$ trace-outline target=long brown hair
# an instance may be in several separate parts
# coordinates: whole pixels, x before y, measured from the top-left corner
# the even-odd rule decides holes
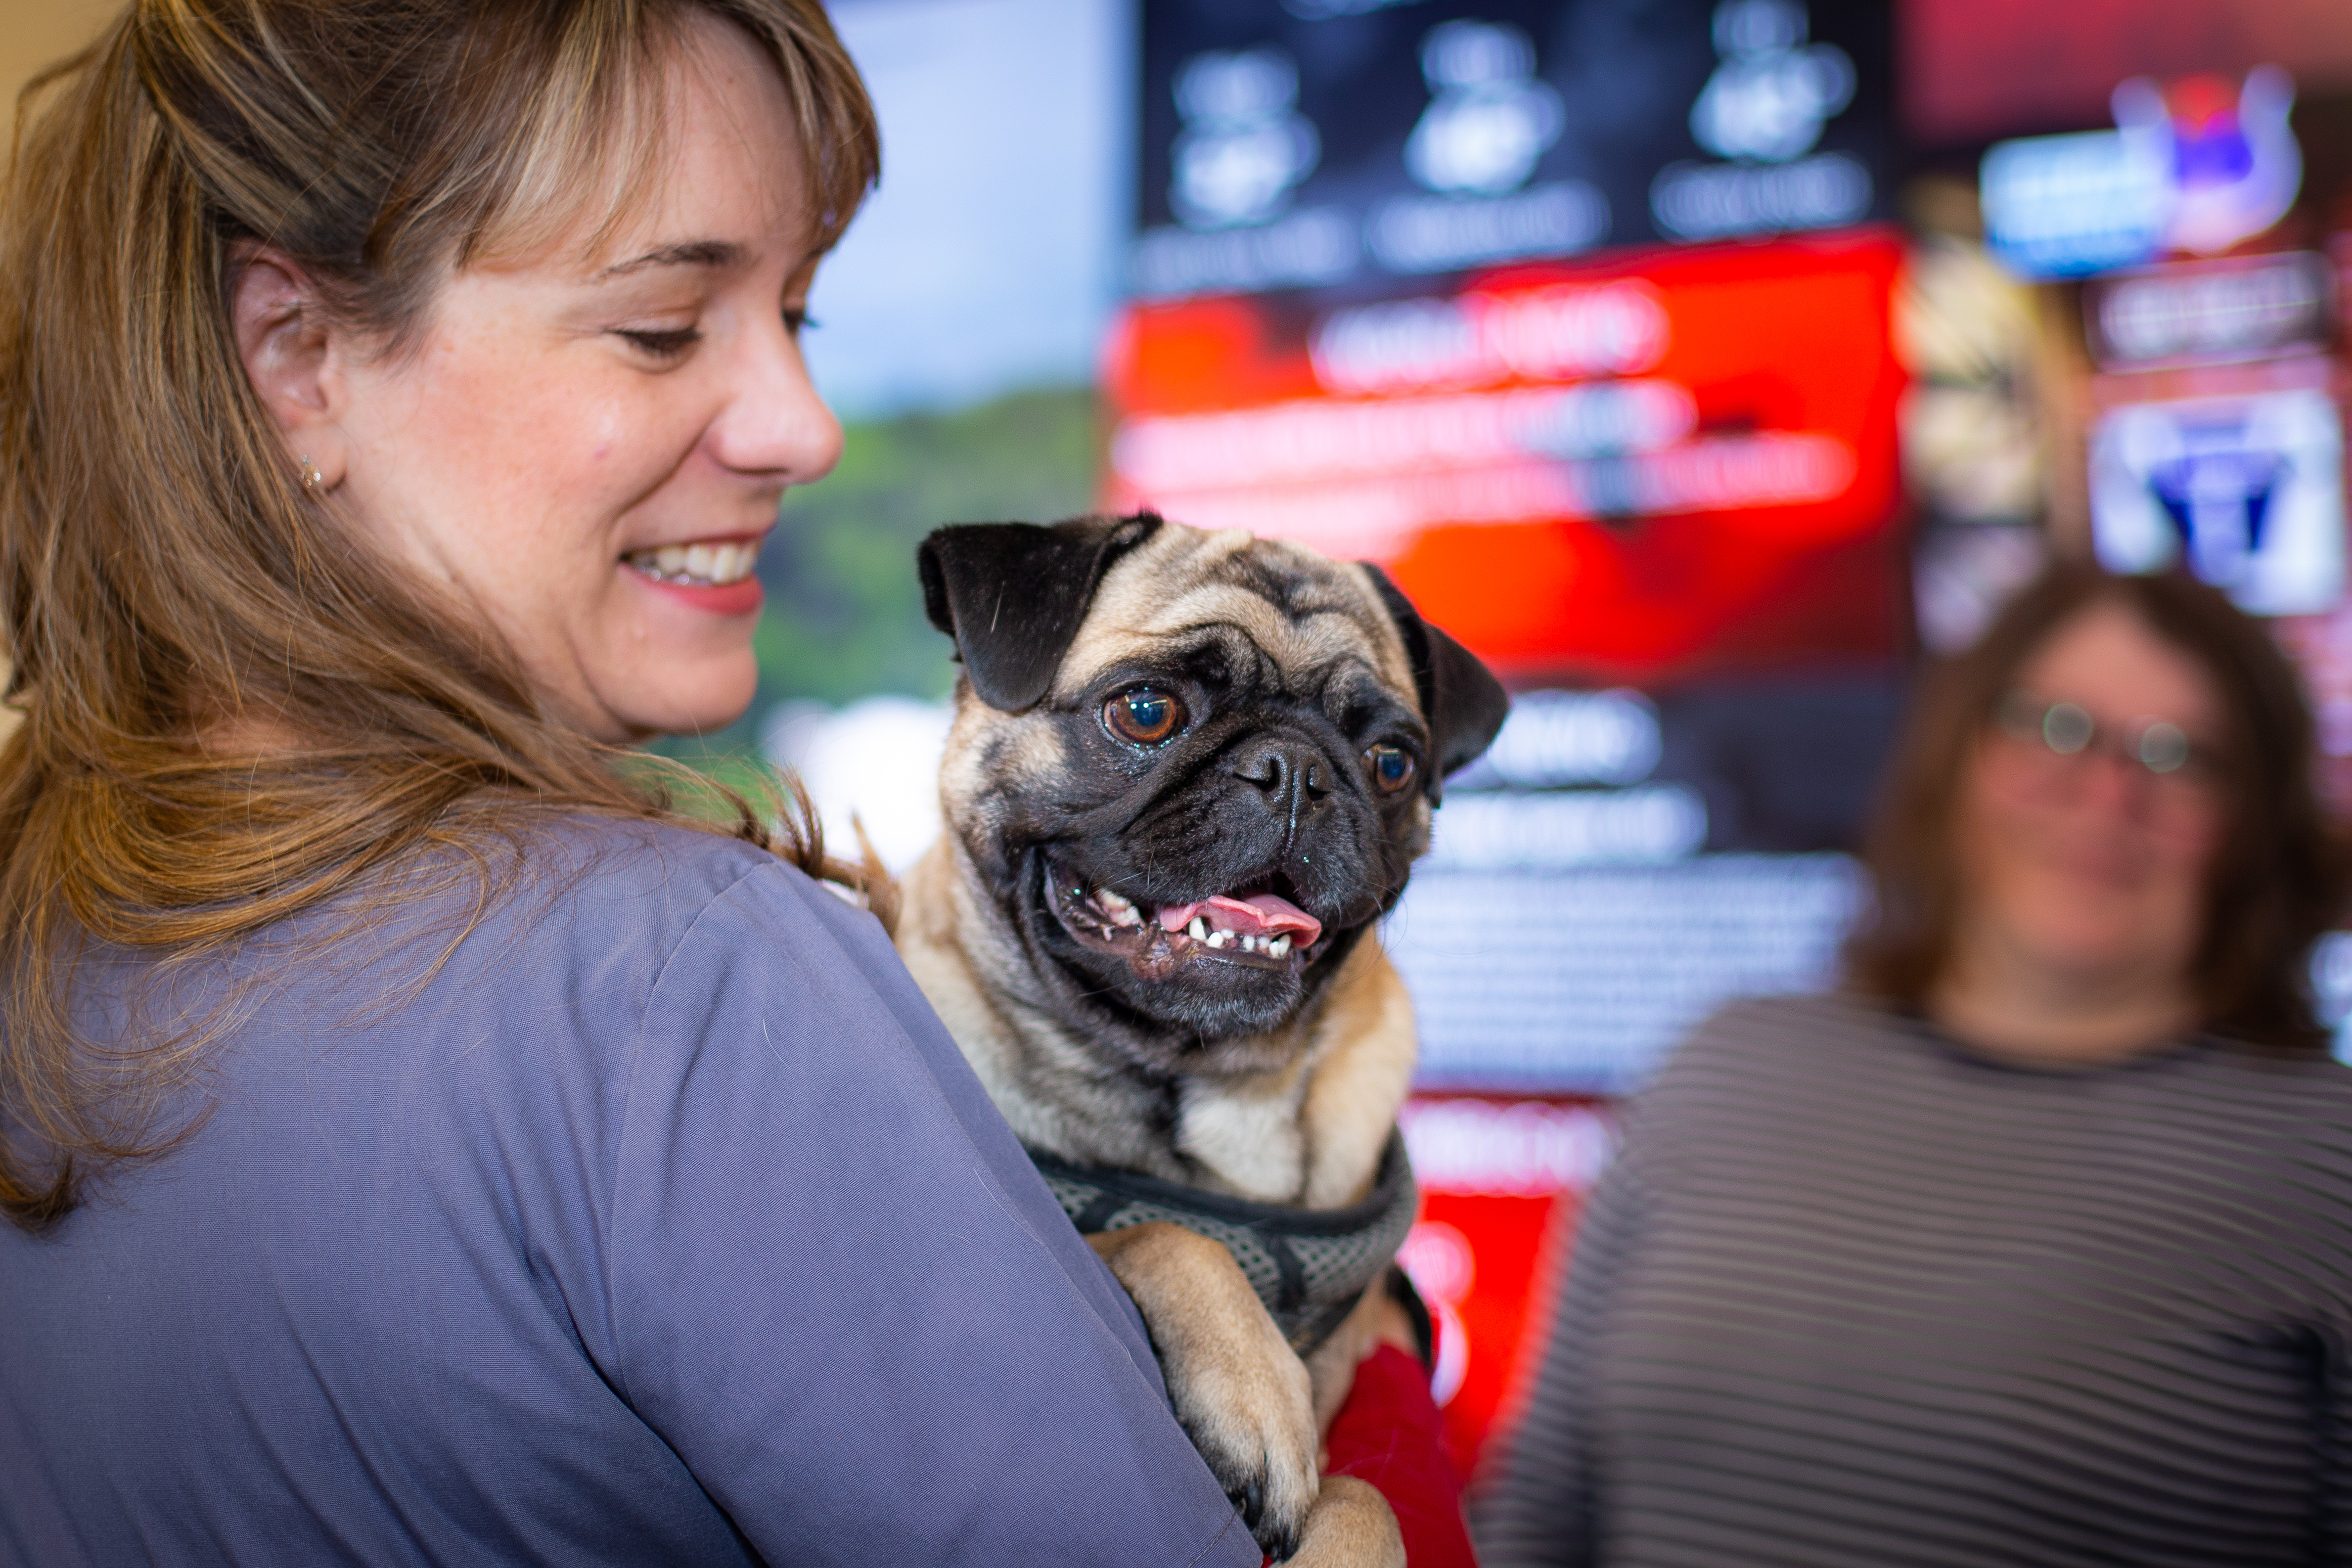
[[[236,353],[226,302],[236,252],[258,241],[291,257],[333,316],[397,353],[447,270],[542,239],[643,175],[664,64],[688,15],[707,11],[739,25],[772,59],[793,102],[826,244],[845,226],[877,172],[876,124],[858,76],[816,0],[138,0],[89,49],[38,78],[21,101],[0,230],[0,611],[18,727],[0,754],[0,1210],[35,1228],[69,1211],[90,1168],[162,1152],[194,1124],[163,1113],[200,1073],[219,1018],[107,1043],[77,1038],[71,1007],[77,956],[96,946],[176,963],[217,953],[284,917],[379,885],[402,864],[490,865],[482,846],[539,811],[663,817],[671,806],[645,771],[556,722],[536,701],[510,649],[309,504]],[[736,831],[816,867],[823,849],[804,811],[777,825],[732,796]],[[221,740],[253,732],[296,738],[290,747]]]
[[[2315,792],[2314,721],[2294,673],[2269,634],[2214,590],[2183,575],[2116,576],[2072,562],[2055,567],[2011,602],[1976,645],[1925,674],[1866,850],[1877,888],[1874,911],[1846,947],[1847,981],[1854,989],[1917,1009],[1950,961],[1959,894],[1954,821],[1969,755],[2021,667],[2064,624],[2096,603],[2117,603],[2200,665],[2216,685],[2226,714],[2227,823],[2206,894],[2203,935],[2189,979],[2207,1029],[2241,1042],[2297,1053],[2324,1053],[2329,1036],[2315,1016],[2307,966],[2313,944],[2343,915],[2352,867]]]

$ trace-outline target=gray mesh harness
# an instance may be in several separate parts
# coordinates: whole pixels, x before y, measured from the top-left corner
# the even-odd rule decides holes
[[[1026,1152],[1080,1233],[1092,1234],[1155,1220],[1171,1221],[1226,1246],[1296,1352],[1306,1355],[1328,1338],[1392,1259],[1414,1220],[1419,1195],[1401,1135],[1392,1131],[1382,1155],[1373,1190],[1362,1202],[1344,1209],[1320,1210],[1264,1204],[1217,1195],[1126,1171],[1076,1166],[1033,1148]]]

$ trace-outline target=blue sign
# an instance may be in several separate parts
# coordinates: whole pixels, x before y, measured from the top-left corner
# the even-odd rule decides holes
[[[2125,81],[2113,95],[2116,131],[2012,141],[1991,147],[1981,164],[1979,189],[1989,246],[2013,271],[2029,277],[2081,277],[2143,264],[2169,249],[2212,256],[2269,228],[2288,212],[2301,185],[2303,158],[2287,122],[2294,90],[2283,70],[2260,66],[2235,88],[2221,78],[2190,78],[2165,89],[2143,78]]]
[[[2118,131],[2022,140],[1996,144],[1984,157],[1980,176],[1980,197],[1989,247],[2011,269],[2028,277],[2065,277],[2089,275],[2144,263],[2158,255],[2164,238],[2169,210],[2169,171],[2161,140],[2143,133]]]

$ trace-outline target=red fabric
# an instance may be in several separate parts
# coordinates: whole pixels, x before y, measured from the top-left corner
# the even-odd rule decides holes
[[[1358,1365],[1353,1388],[1336,1417],[1328,1440],[1328,1474],[1354,1476],[1370,1484],[1383,1495],[1397,1518],[1411,1568],[1475,1568],[1476,1561],[1462,1511],[1462,1485],[1446,1454],[1442,1420],[1430,1393],[1428,1370],[1415,1356],[1385,1343]]]

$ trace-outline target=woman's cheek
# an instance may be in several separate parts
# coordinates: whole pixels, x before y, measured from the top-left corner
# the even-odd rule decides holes
[[[694,452],[708,423],[683,388],[672,392],[666,381],[656,380],[650,387],[635,389],[637,396],[602,398],[573,413],[571,427],[557,444],[572,455],[572,493],[609,516],[614,516],[651,497],[675,479]]]
[[[2031,835],[2038,815],[2031,782],[1991,747],[1981,747],[1970,757],[1962,772],[1956,818],[1967,836],[1990,853],[2014,843],[2020,835]]]

